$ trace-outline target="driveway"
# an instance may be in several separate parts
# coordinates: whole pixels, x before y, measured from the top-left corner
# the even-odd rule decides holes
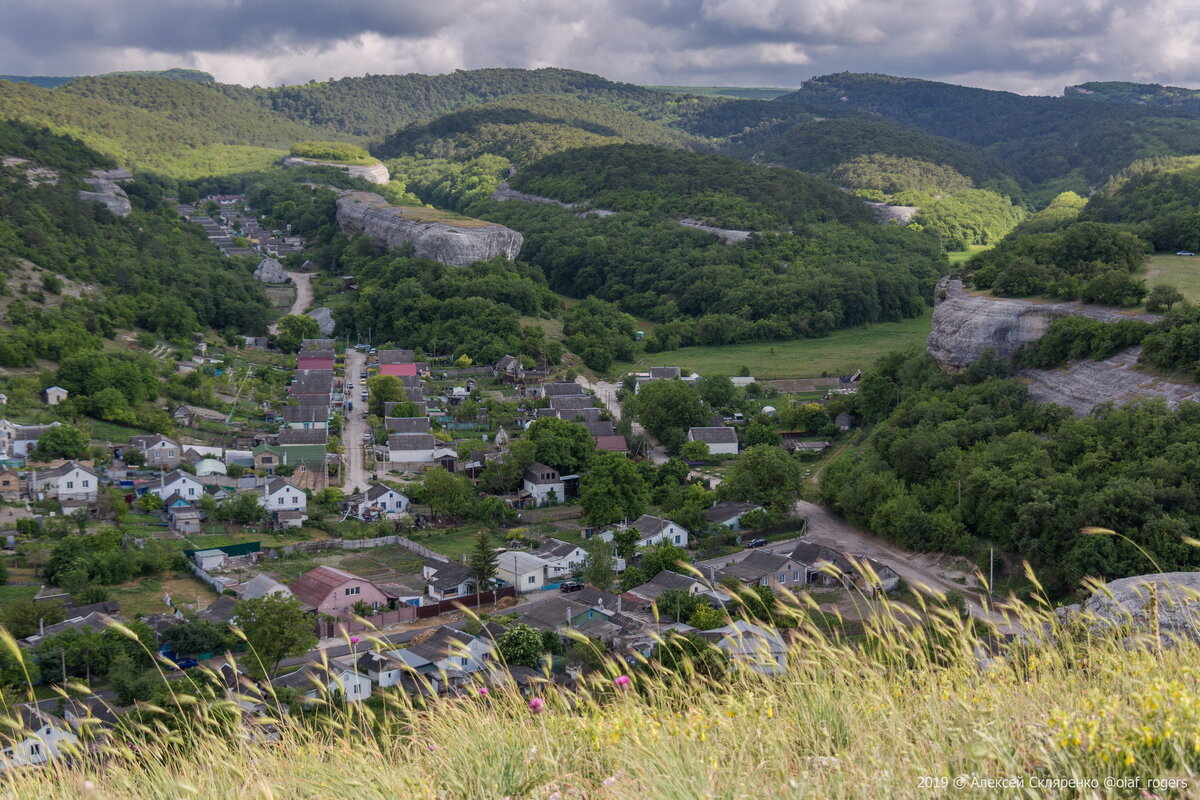
[[[292,280],[297,289],[296,296],[287,315],[299,315],[312,305],[313,297],[311,282],[314,274],[289,271],[286,273]],[[273,334],[278,333],[278,321],[269,325],[269,332]]]
[[[346,388],[347,396],[353,399],[354,409],[344,414],[342,437],[344,466],[343,475],[343,488],[348,494],[357,489],[366,489],[368,484],[368,472],[365,465],[366,450],[364,446],[363,436],[368,431],[363,414],[366,405],[360,399],[362,382],[359,376],[362,371],[366,369],[366,354],[360,351],[348,348],[345,357],[344,386],[348,387],[352,381],[357,387],[352,391]]]

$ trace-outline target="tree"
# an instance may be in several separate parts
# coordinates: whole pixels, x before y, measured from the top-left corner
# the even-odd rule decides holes
[[[802,470],[799,464],[785,452],[779,448],[766,445],[760,445],[744,450],[727,472],[717,494],[724,500],[743,501],[765,506],[772,506],[781,511],[790,510],[799,495],[803,480]]]
[[[486,529],[479,533],[468,564],[471,576],[475,584],[476,596],[476,606],[478,606],[479,594],[489,588],[496,575],[498,563],[496,552],[492,545],[490,535]]]
[[[677,622],[686,622],[692,615],[699,603],[706,603],[706,601],[686,589],[667,589],[661,593],[654,603],[658,616],[664,618],[668,618]]]
[[[698,440],[686,441],[679,449],[679,456],[688,461],[697,462],[706,460],[710,455],[710,448],[706,442]]]
[[[403,383],[399,377],[392,375],[376,375],[368,379],[367,383],[370,394],[369,409],[370,413],[381,418],[385,416],[385,404],[394,402],[402,404],[391,416],[403,417],[408,416],[417,416],[418,407],[414,404],[408,402],[407,394]]]
[[[182,656],[200,653],[208,653],[223,650],[231,645],[229,631],[223,626],[219,626],[207,620],[193,619],[181,624],[165,628],[161,636],[163,645]]]
[[[438,514],[453,517],[464,517],[467,513],[472,491],[469,481],[465,477],[453,474],[439,466],[429,469],[425,474],[421,491],[423,500]]]
[[[636,519],[644,513],[650,499],[645,481],[633,463],[622,454],[607,452],[597,452],[592,458],[589,470],[581,481],[580,504],[583,509],[585,522],[589,525],[598,526],[608,525],[624,519]]]
[[[699,630],[709,630],[724,626],[727,621],[726,617],[722,612],[705,601],[697,605],[688,619],[687,624]]]
[[[531,668],[536,668],[540,665],[544,648],[543,637],[538,630],[523,624],[517,624],[504,631],[496,642],[497,649],[507,666],[523,666]]]
[[[151,492],[147,492],[138,499],[138,506],[141,511],[148,513],[152,513],[160,510],[163,506],[163,501],[161,497]]]
[[[688,428],[704,424],[708,415],[697,392],[687,384],[678,380],[654,380],[643,385],[635,397],[635,403],[638,419],[649,434],[671,449],[670,445],[680,446],[685,438],[685,433]]]
[[[313,621],[305,611],[297,598],[268,595],[258,598],[243,599],[235,606],[233,615],[254,655],[249,661],[249,670],[260,677],[273,678],[281,661],[286,658],[304,655],[317,644]]]
[[[39,602],[27,597],[8,603],[0,614],[0,620],[8,631],[18,640],[36,633],[41,625],[51,625],[62,621],[65,616],[65,605],[59,600],[43,601]]]
[[[228,526],[233,524],[250,525],[260,522],[266,513],[265,508],[259,501],[259,495],[254,492],[238,492],[225,500],[220,506],[217,512],[217,519]]]
[[[598,536],[593,536],[589,541],[586,547],[586,555],[581,568],[581,574],[586,582],[601,591],[606,591],[611,587],[615,577],[615,569],[612,545]]]
[[[642,585],[647,582],[648,578],[645,572],[639,566],[627,566],[621,575],[619,586],[621,591],[624,592]]]
[[[737,402],[737,391],[731,379],[724,375],[711,375],[701,377],[697,382],[697,391],[704,402],[715,409],[733,407]]]
[[[278,322],[278,333],[275,339],[275,343],[279,350],[286,353],[294,353],[299,350],[304,338],[317,338],[320,334],[319,325],[315,319],[306,315],[293,315],[289,314],[280,318]]]
[[[206,520],[216,519],[219,506],[214,496],[205,491],[201,496],[198,502],[198,506]]]
[[[636,528],[629,526],[613,531],[612,543],[616,556],[624,560],[627,565],[631,563],[635,555],[640,537],[640,532]]]
[[[81,459],[88,453],[88,443],[86,435],[80,429],[68,424],[60,424],[49,428],[42,434],[32,452],[33,457],[42,460],[46,460],[58,458],[71,459]]]
[[[536,461],[558,470],[564,475],[578,472],[586,467],[595,451],[594,439],[584,426],[554,417],[544,417],[535,420],[528,428],[523,438],[533,442],[535,446],[534,454]]]
[[[689,563],[687,551],[681,547],[665,542],[655,546],[644,548],[638,566],[650,579],[663,570],[680,571],[680,565]]]
[[[764,424],[756,422],[748,426],[743,433],[742,445],[747,448],[760,445],[765,445],[776,447],[780,444],[781,440],[779,434]]]
[[[1182,294],[1174,285],[1162,284],[1151,288],[1146,299],[1147,310],[1153,313],[1159,313],[1169,310],[1175,305],[1183,302],[1184,298]]]
[[[146,461],[145,455],[139,450],[131,446],[126,448],[122,452],[122,458],[126,465],[134,467],[140,467],[145,465]]]

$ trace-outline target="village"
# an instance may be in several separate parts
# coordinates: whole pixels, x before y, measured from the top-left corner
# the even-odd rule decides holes
[[[822,456],[855,426],[853,414],[836,412],[837,398],[856,390],[856,375],[761,385],[751,376],[702,376],[671,366],[630,373],[617,385],[595,384],[571,371],[510,354],[489,365],[457,363],[325,336],[302,339],[294,356],[276,351],[273,339],[247,339],[234,348],[201,341],[177,371],[224,379],[238,388],[224,408],[181,403],[166,408],[175,430],[94,444],[91,459],[43,459],[38,441],[71,427],[62,421],[24,424],[0,419],[0,499],[9,505],[9,584],[15,595],[5,618],[50,684],[90,683],[97,694],[68,704],[47,700],[24,707],[36,733],[3,751],[4,766],[44,762],[73,740],[76,715],[117,721],[138,693],[107,686],[104,666],[81,650],[116,624],[143,624],[169,676],[200,668],[219,671],[232,698],[285,690],[302,698],[335,691],[349,703],[389,690],[434,697],[460,694],[480,685],[571,684],[606,655],[630,662],[652,658],[671,636],[712,643],[736,665],[770,675],[785,668],[788,645],[775,600],[812,592],[823,603],[822,624],[883,593],[903,590],[899,573],[875,558],[806,540],[806,520],[793,505]],[[299,615],[297,645],[270,670],[245,670],[227,631],[249,625],[251,611]],[[280,243],[255,240],[263,282],[281,281],[266,249]],[[240,230],[258,230],[231,207],[237,198],[212,198]],[[111,581],[96,564],[115,554],[132,564]],[[50,385],[40,398],[48,410],[69,401],[69,390]],[[93,563],[73,570],[57,564],[70,556]],[[218,246],[227,246],[223,229],[209,233]],[[93,543],[114,536],[101,553]]]

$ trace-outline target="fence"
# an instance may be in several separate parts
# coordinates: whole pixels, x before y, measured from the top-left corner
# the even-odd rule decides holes
[[[495,372],[492,366],[480,366],[464,368],[443,368],[431,366],[430,371],[433,376],[443,376],[449,378],[484,375],[491,375]]]
[[[521,518],[523,522],[531,523],[550,522],[583,517],[582,507],[575,505],[561,505],[544,507],[522,509]]]
[[[516,589],[512,586],[481,593],[464,595],[463,597],[423,606],[404,606],[398,609],[384,612],[358,620],[349,618],[343,619],[318,618],[316,629],[318,638],[331,638],[423,619],[429,619],[445,613],[458,610],[463,606],[476,608],[483,605],[491,605],[503,598],[516,596]]]
[[[444,601],[434,604],[416,607],[417,619],[426,619],[440,615],[444,613],[457,610],[460,606],[475,607],[494,604],[504,597],[516,597],[516,591],[514,587],[509,586],[481,593],[478,596],[472,593],[459,598]]]
[[[219,594],[223,593],[226,590],[227,586],[211,575],[203,570],[193,562],[189,560],[187,563],[189,568],[199,580],[208,585]]]
[[[367,549],[395,545],[401,545],[421,556],[445,561],[449,559],[437,552],[400,535],[385,536],[363,539],[333,539],[294,543],[280,547],[266,549],[267,557],[276,558],[300,552],[317,552],[326,550],[345,549],[350,550]]]

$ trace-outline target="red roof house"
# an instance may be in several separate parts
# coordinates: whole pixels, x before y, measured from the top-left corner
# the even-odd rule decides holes
[[[318,613],[340,616],[348,614],[354,605],[361,601],[378,608],[388,605],[388,596],[373,583],[345,571],[329,566],[320,566],[304,574],[291,588],[293,594],[303,603],[314,608]]]
[[[380,366],[380,374],[386,376],[411,377],[417,375],[417,367],[415,363],[403,363],[401,364],[385,364]]]

